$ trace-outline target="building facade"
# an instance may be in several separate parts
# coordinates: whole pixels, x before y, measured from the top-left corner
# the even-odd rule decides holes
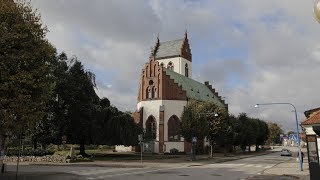
[[[318,148],[318,156],[320,153],[320,133],[320,108],[316,108],[314,109],[308,110],[304,112],[306,118],[301,124],[304,130],[306,135],[316,135],[316,140]],[[320,158],[319,157],[318,162],[320,162]],[[309,154],[311,153],[310,151]],[[314,151],[313,153],[315,153]]]
[[[181,152],[189,152],[191,145],[187,142],[185,142],[183,137],[179,134],[180,120],[182,113],[189,100],[206,101],[213,101],[216,105],[227,108],[229,107],[225,102],[212,87],[208,81],[201,83],[192,79],[192,56],[187,33],[185,33],[184,38],[172,41],[162,42],[157,37],[157,41],[152,51],[149,60],[143,67],[140,77],[137,108],[133,115],[135,122],[140,124],[143,128],[147,142],[145,147],[145,151],[156,153],[165,153],[171,150],[177,150]]]

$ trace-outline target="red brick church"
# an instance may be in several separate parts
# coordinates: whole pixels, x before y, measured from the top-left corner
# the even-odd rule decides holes
[[[176,40],[161,42],[157,37],[157,42],[152,50],[149,61],[144,66],[141,72],[140,78],[137,109],[133,115],[136,123],[139,123],[144,129],[147,142],[144,149],[146,152],[161,153],[170,152],[173,148],[181,152],[190,152],[190,144],[184,141],[184,138],[179,134],[180,120],[183,110],[189,100],[206,101],[211,101],[220,106],[228,108],[228,105],[221,98],[212,86],[208,82],[202,83],[192,79],[192,55],[188,39],[187,33],[185,33],[184,38]]]

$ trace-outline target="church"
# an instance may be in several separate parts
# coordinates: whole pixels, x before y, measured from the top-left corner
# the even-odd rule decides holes
[[[144,131],[145,142],[144,151],[152,153],[167,153],[171,150],[188,153],[191,149],[191,144],[185,141],[183,137],[179,134],[180,120],[183,111],[189,100],[204,101],[209,101],[213,102],[217,105],[223,107],[228,108],[228,106],[222,98],[218,94],[208,81],[202,83],[192,79],[192,56],[187,33],[185,31],[184,38],[176,40],[161,42],[158,37],[155,45],[152,50],[149,60],[144,66],[141,72],[137,99],[138,101],[136,110],[133,114],[134,120],[143,127]]]

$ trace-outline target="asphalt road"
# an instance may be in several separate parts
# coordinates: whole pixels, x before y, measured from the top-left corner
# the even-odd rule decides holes
[[[204,165],[184,167],[179,166],[179,164],[174,164],[169,168],[121,168],[99,167],[60,166],[36,166],[34,165],[20,166],[19,171],[22,176],[18,179],[31,180],[50,179],[62,179],[99,180],[99,179],[118,180],[130,179],[131,180],[152,180],[175,179],[179,180],[198,179],[204,180],[208,179],[223,180],[238,180],[245,179],[251,176],[259,175],[266,169],[270,168],[279,163],[286,161],[292,157],[281,157],[279,152],[270,154],[221,163],[212,163],[208,162]],[[0,180],[14,179],[15,166],[9,166],[7,169],[9,173],[6,176],[0,175]]]

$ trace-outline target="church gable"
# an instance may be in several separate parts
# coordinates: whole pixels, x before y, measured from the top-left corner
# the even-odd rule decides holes
[[[138,98],[137,98],[140,103],[140,101],[149,100],[186,100],[186,92],[182,90],[182,88],[169,77],[164,71],[164,67],[160,66],[158,62],[154,60],[154,57],[150,62],[145,64],[145,68],[142,71],[142,73],[140,79]]]

